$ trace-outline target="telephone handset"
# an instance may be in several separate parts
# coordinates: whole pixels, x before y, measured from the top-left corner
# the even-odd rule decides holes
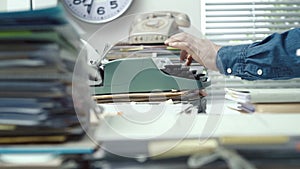
[[[149,44],[162,43],[168,38],[172,35],[179,32],[179,27],[189,27],[190,25],[190,21],[189,16],[183,13],[164,11],[158,11],[160,12],[147,13],[138,15],[134,20],[131,27],[129,34],[129,43],[134,44]]]

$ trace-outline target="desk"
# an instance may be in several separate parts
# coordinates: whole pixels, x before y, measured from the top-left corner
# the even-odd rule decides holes
[[[128,112],[124,112],[125,118],[119,116],[106,118],[97,130],[96,135],[99,140],[122,140],[128,138],[151,138],[156,137],[166,131],[175,128],[177,132],[170,132],[166,135],[159,137],[166,138],[181,138],[183,134],[188,138],[200,138],[230,136],[270,136],[275,135],[296,136],[300,135],[300,130],[295,130],[300,128],[300,114],[241,114],[231,109],[227,108],[226,104],[219,102],[208,105],[208,114],[200,114],[192,115],[182,114],[178,115],[178,108],[173,107],[166,108],[162,114],[157,113],[158,117],[150,124],[139,124],[132,121],[131,120],[135,115]],[[122,110],[122,105],[115,105],[111,104],[112,105],[102,105],[104,109],[111,110],[116,107]],[[143,115],[146,119],[155,118],[144,113]],[[188,127],[189,131],[183,131],[179,128],[185,128]],[[124,105],[123,106],[130,109],[130,105]],[[143,116],[139,116],[140,119]]]
[[[149,148],[149,143],[154,141],[169,140],[178,140],[178,144],[182,139],[198,139],[200,143],[204,140],[210,139],[219,141],[220,138],[228,137],[233,137],[237,138],[241,137],[264,138],[262,137],[277,138],[287,138],[287,143],[291,137],[292,138],[300,136],[300,131],[298,130],[300,127],[300,114],[241,114],[228,108],[227,107],[228,102],[219,102],[213,103],[208,102],[208,114],[178,114],[178,107],[170,107],[163,110],[167,110],[151,123],[150,124],[133,122],[130,112],[123,111],[126,116],[107,117],[96,130],[96,134],[94,139],[100,143],[104,149],[111,153],[129,157],[146,157],[151,156]],[[101,105],[107,110],[111,110],[116,106],[120,108],[119,105]],[[285,148],[289,143],[284,144],[278,143],[275,149],[281,146],[281,150]],[[298,139],[289,148],[294,149],[295,150]],[[154,118],[143,113],[143,117],[148,118]],[[247,146],[248,145],[243,145],[239,147]],[[145,108],[143,112],[147,112]],[[171,144],[169,148],[173,148]],[[122,105],[126,107],[127,105]]]

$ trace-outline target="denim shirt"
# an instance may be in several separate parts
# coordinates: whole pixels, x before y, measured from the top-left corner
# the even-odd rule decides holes
[[[232,75],[241,77],[243,79],[249,80],[272,79],[288,79],[293,78],[300,77],[300,28],[296,28],[285,32],[281,34],[275,33],[269,36],[262,41],[251,44],[232,46],[224,46],[218,51],[216,63],[220,73],[227,75]]]

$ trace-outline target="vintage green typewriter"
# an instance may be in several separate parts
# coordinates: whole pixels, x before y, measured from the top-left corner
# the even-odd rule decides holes
[[[192,66],[184,66],[179,58],[180,50],[161,45],[124,45],[117,45],[110,49],[105,56],[105,60],[103,60],[99,63],[97,65],[102,80],[100,84],[93,85],[94,98],[98,103],[115,102],[127,102],[131,101],[150,102],[164,101],[169,99],[178,102],[188,101],[198,105],[198,112],[205,112],[206,106],[206,101],[204,97],[203,90],[211,84],[204,67],[193,63]]]

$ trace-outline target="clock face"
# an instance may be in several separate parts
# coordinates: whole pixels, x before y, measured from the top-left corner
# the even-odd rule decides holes
[[[73,15],[83,21],[91,23],[104,23],[112,20],[115,19],[124,13],[129,7],[133,0],[63,0],[65,7],[68,8]]]

